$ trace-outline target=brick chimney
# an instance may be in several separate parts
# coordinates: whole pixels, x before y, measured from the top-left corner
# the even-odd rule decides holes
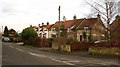
[[[47,25],[49,25],[49,22],[47,22]]]
[[[32,25],[29,26],[32,28]]]
[[[45,23],[42,23],[42,27],[44,24]]]
[[[119,14],[118,16],[117,14],[116,19],[119,20],[120,18]]]
[[[38,27],[40,27],[40,24],[38,24]]]
[[[64,15],[63,17],[63,21],[66,21],[66,17]]]
[[[102,22],[101,19],[101,17],[98,13],[97,18],[98,22]]]
[[[75,14],[73,17],[73,20],[77,20],[75,19],[77,18]]]
[[[120,23],[119,24],[120,18],[119,14],[118,16],[117,14],[116,19],[117,25],[119,25]]]

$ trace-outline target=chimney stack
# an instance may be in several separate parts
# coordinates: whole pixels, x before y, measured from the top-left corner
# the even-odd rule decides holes
[[[32,25],[29,26],[32,28]]]
[[[63,20],[66,21],[66,17],[64,16],[63,15]]]
[[[40,24],[38,24],[38,27],[40,27]]]
[[[47,22],[47,25],[49,25],[49,22]]]
[[[97,18],[98,22],[101,22],[101,17],[98,13]]]
[[[77,20],[75,19],[77,18],[75,14],[73,17],[73,20]]]
[[[42,23],[42,27],[44,24],[45,23]]]

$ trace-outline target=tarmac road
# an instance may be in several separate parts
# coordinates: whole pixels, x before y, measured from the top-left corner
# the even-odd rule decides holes
[[[75,56],[68,55],[58,54],[52,53],[41,51],[34,49],[29,48],[21,46],[18,46],[18,45],[14,43],[10,43],[2,42],[2,63],[3,67],[5,65],[35,65],[41,67],[39,66],[44,67],[40,65],[45,65],[62,66],[62,67],[66,65],[71,65],[68,67],[72,66],[79,67],[86,67],[90,66],[90,67],[94,66],[98,67],[99,66],[101,67],[106,66],[111,67],[109,66],[114,67],[118,67],[116,66],[120,64],[118,64],[118,59],[105,59],[95,58]]]

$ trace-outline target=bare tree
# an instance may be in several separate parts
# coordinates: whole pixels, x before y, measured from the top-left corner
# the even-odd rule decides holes
[[[90,15],[93,16],[97,14],[100,14],[103,21],[106,26],[106,28],[108,33],[108,37],[110,40],[110,24],[115,17],[117,14],[118,16],[118,2],[106,0],[102,0],[97,2],[93,1],[89,1],[89,3],[87,0],[87,4],[89,4],[91,6],[92,10]]]

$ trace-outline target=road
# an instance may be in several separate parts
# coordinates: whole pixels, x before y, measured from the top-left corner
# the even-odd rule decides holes
[[[46,52],[40,51],[36,49],[26,48],[28,47],[18,46],[17,44],[13,43],[8,43],[2,42],[2,65],[56,65],[60,66],[69,65],[79,67],[95,66],[109,66],[113,67],[113,65],[118,65],[118,61],[117,57],[116,59],[102,59],[98,58],[82,57],[78,56],[64,55]]]

